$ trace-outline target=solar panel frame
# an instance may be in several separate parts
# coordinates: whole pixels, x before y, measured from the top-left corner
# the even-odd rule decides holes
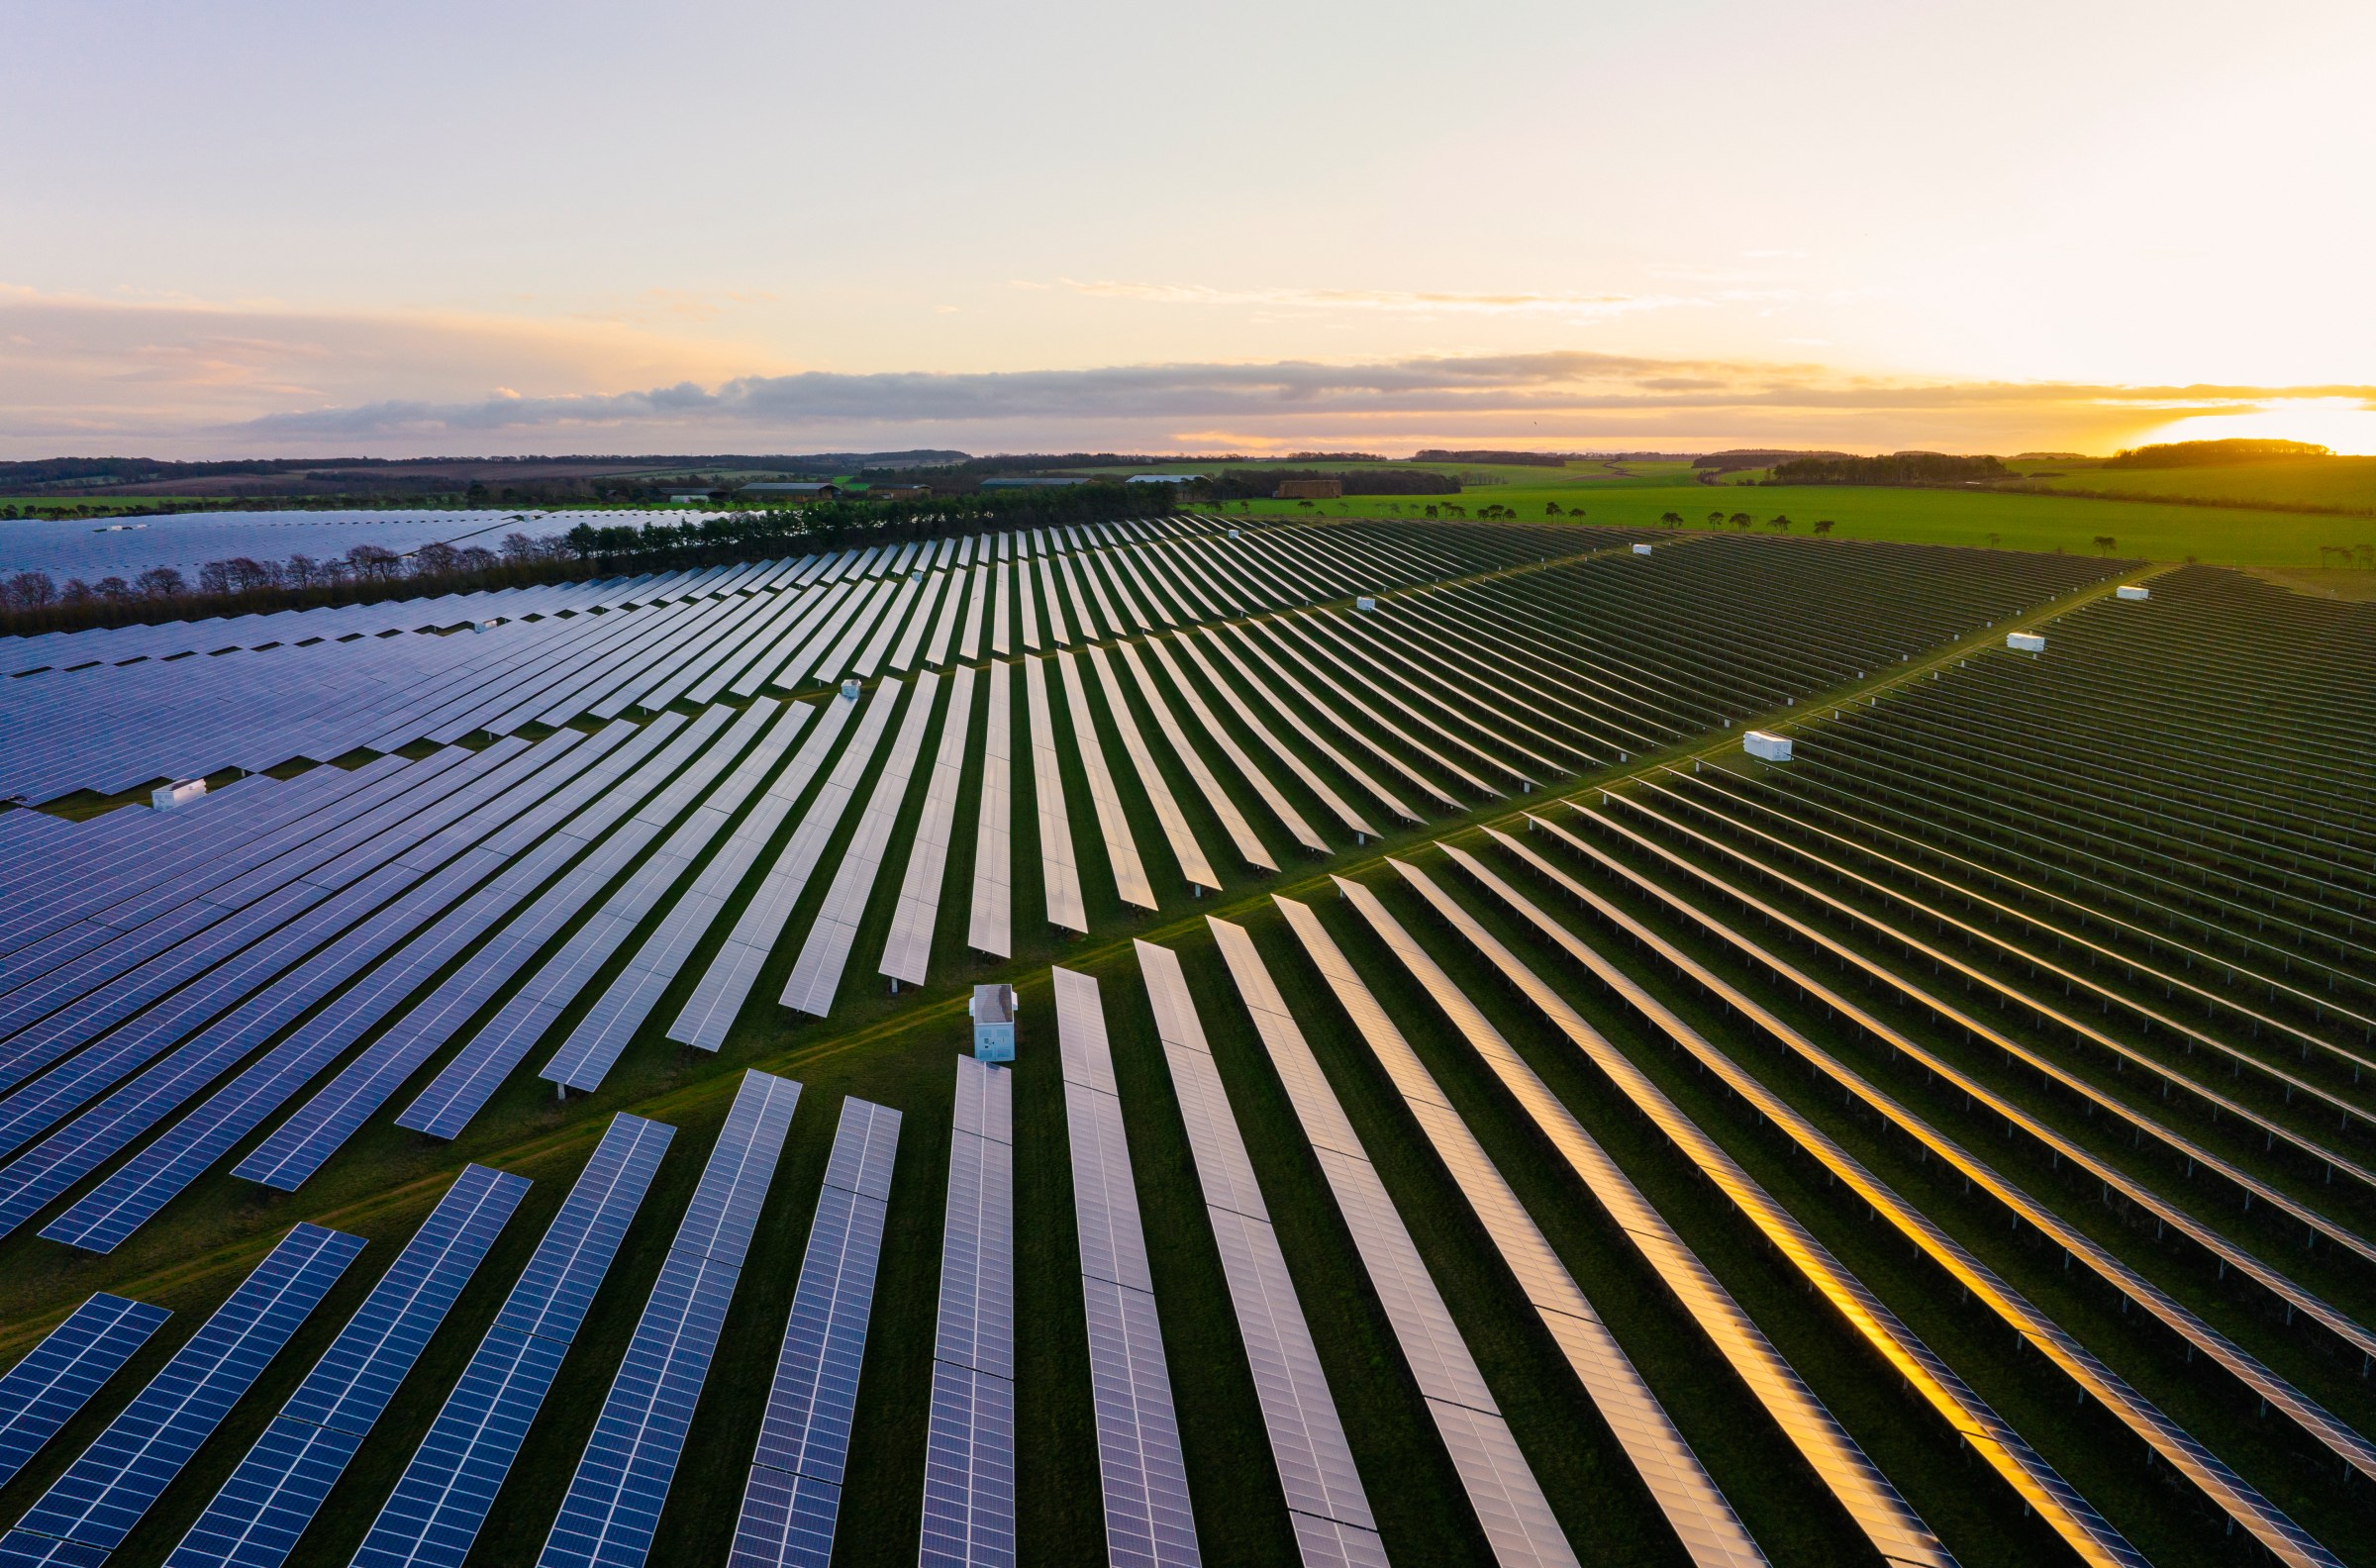
[[[614,1118],[457,1382],[371,1524],[354,1559],[355,1568],[460,1568],[675,1133],[667,1126],[623,1114]]]
[[[320,1302],[364,1244],[362,1238],[302,1223],[287,1234],[77,1459],[20,1519],[9,1536],[45,1537],[102,1554],[116,1549]]]
[[[1054,734],[1052,708],[1047,694],[1044,658],[1022,659],[1026,684],[1043,899],[1049,923],[1084,934],[1088,928],[1083,892],[1074,851],[1063,786],[1062,755]]]
[[[922,986],[926,981],[964,768],[973,707],[974,669],[962,665],[955,671],[936,757],[878,971],[896,980]]]
[[[1192,1566],[1201,1560],[1136,1192],[1097,982],[1085,974],[1059,967],[1051,970],[1065,1100],[1109,1559],[1130,1564]]]
[[[779,999],[785,1006],[820,1017],[829,1015],[904,803],[935,708],[940,676],[929,670],[917,678],[898,731],[820,909],[817,913]],[[886,681],[876,700],[897,699],[896,682]]]
[[[1508,1428],[1436,1287],[1302,1032],[1243,927],[1209,917],[1208,925],[1311,1145],[1389,1324],[1497,1559],[1505,1565],[1571,1565],[1577,1561]]]
[[[797,1082],[747,1070],[600,1413],[539,1559],[540,1568],[592,1568],[596,1563],[631,1568],[646,1558],[736,1284],[800,1093]]]
[[[1126,903],[1149,910],[1159,908],[1129,823],[1127,812],[1114,782],[1089,703],[1086,685],[1069,649],[1059,649],[1052,657],[1056,665],[1072,725],[1072,741],[1086,777],[1118,897]]]
[[[0,1376],[0,1486],[11,1480],[125,1364],[171,1315],[168,1310],[106,1293],[96,1293]]]
[[[1172,950],[1139,940],[1134,945],[1188,1135],[1192,1161],[1220,1255],[1278,1476],[1290,1514],[1328,1521],[1328,1530],[1297,1529],[1299,1547],[1307,1538],[1327,1551],[1307,1564],[1341,1560],[1350,1534],[1366,1534],[1362,1555],[1382,1557],[1372,1514],[1319,1357],[1178,958]]]
[[[167,1558],[169,1568],[275,1568],[286,1559],[530,1187],[525,1178],[469,1164]]]
[[[844,1101],[742,1504],[731,1563],[748,1567],[827,1563],[831,1554],[879,1258],[900,1113],[850,1097]]]

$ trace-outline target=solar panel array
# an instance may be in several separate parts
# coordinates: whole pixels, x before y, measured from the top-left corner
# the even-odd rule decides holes
[[[1012,710],[1013,664],[1000,662],[986,666],[987,699],[982,773],[977,799],[977,822],[966,944],[974,950],[1002,958],[1012,956],[1013,854],[1012,847]]]
[[[898,1112],[851,1097],[844,1102],[742,1500],[730,1564],[737,1568],[824,1568],[831,1560],[901,1118]]]
[[[97,1438],[0,1539],[0,1562],[98,1564],[117,1548],[321,1301],[364,1244],[361,1238],[303,1223],[287,1234]]]
[[[1577,1559],[1383,1184],[1244,929],[1217,918],[1208,923],[1349,1230],[1356,1250],[1495,1557],[1504,1566],[1573,1564]]]
[[[642,1563],[648,1554],[684,1441],[801,1088],[791,1080],[747,1071],[705,1168],[538,1560],[541,1568]]]
[[[1015,1413],[1012,1070],[962,1055],[956,1061],[956,1083],[925,1477],[920,1568],[1012,1568],[1017,1561]]]
[[[105,1293],[94,1294],[0,1378],[0,1485],[5,1485],[131,1358],[170,1315],[166,1310]]]
[[[903,878],[879,971],[897,981],[922,986],[926,981],[956,808],[964,770],[973,702],[974,670],[968,666],[956,670],[923,808]]]
[[[1125,1129],[1097,983],[1085,974],[1057,967],[1051,971],[1061,1059],[1109,1560],[1127,1565],[1194,1565],[1201,1558]]]
[[[1311,1568],[1384,1568],[1387,1558],[1335,1403],[1234,1115],[1177,956],[1169,949],[1139,940],[1134,944],[1188,1133],[1190,1150],[1229,1286],[1274,1461],[1304,1563]]]
[[[172,1568],[274,1568],[287,1558],[531,1185],[523,1178],[472,1164],[464,1170],[167,1559]]]
[[[668,1038],[709,1050],[718,1049],[789,921],[804,889],[861,782],[901,693],[897,683],[886,683],[866,702],[832,773],[814,798],[794,833],[767,872],[668,1031]]]
[[[1292,931],[1405,1100],[1415,1121],[1463,1195],[1694,1561],[1715,1568],[1764,1563],[1762,1553],[1587,1297],[1387,1013],[1307,906],[1284,898],[1276,900]],[[1591,1166],[1594,1191],[1612,1196],[1628,1234],[1640,1236],[1653,1263],[1664,1262],[1694,1317],[1732,1360],[1770,1389],[1769,1406],[1802,1435],[1800,1445],[1826,1474],[1845,1472],[1869,1483],[1879,1475],[1804,1385],[1615,1165],[1603,1155]],[[1925,1561],[1918,1522],[1882,1482],[1881,1510],[1860,1493],[1842,1499],[1865,1517],[1889,1519],[1891,1561]],[[1579,1126],[1569,1136],[1598,1153]]]
[[[905,715],[822,905],[813,921],[780,998],[783,1006],[819,1017],[828,1016],[890,844],[935,709],[940,684],[938,673],[927,672],[916,681]],[[897,695],[888,681],[877,693],[878,704]]]
[[[522,592],[491,632],[432,637],[502,595],[151,628],[11,645],[6,776],[33,792],[428,737],[359,767],[248,775],[170,812],[0,813],[0,1223],[96,1252],[118,1246],[260,1131],[240,1175],[294,1189],[410,1082],[435,1079],[399,1122],[453,1136],[548,1035],[554,1082],[596,1090],[694,960],[710,955],[670,1033],[716,1050],[768,964],[790,964],[785,1003],[824,1016],[860,929],[885,922],[884,975],[925,985],[943,906],[965,882],[969,946],[1012,953],[1014,794],[1033,791],[1043,914],[1062,931],[1278,868],[1276,846],[1316,852],[1522,793],[1787,703],[2098,576],[2112,564],[1719,537],[1642,559],[1603,535],[1353,525],[1219,531],[1152,524],[1043,529]],[[1711,1181],[1864,1352],[1886,1357],[2042,1523],[2085,1557],[2132,1563],[2137,1550],[1883,1299],[1766,1191],[1559,992],[1585,982],[1832,1185],[1983,1325],[2022,1346],[2209,1513],[2290,1564],[2336,1561],[2292,1516],[2332,1471],[2376,1479],[2353,1394],[2253,1315],[2203,1305],[2212,1284],[2348,1359],[2376,1354],[2349,1290],[2314,1286],[2326,1252],[2376,1261],[2344,1204],[2376,1189],[2350,1139],[2376,1127],[2357,1087],[2376,1011],[2359,773],[2289,730],[2257,771],[2207,751],[2206,776],[2121,810],[2109,771],[2021,727],[2023,682],[2101,702],[2065,658],[1947,667],[1887,715],[1801,729],[1806,768],[1652,772],[1574,814],[1443,848],[1458,878],[1397,863],[1388,894],[1343,881],[1345,951],[1302,905],[1281,910],[1343,1018],[1481,1227],[1465,1253],[1518,1284],[1567,1397],[1591,1403],[1687,1554],[1714,1565],[1761,1560],[1744,1527],[1520,1194],[1530,1188],[1420,1065],[1420,1045],[1474,1053],[1527,1137],[1616,1222],[1611,1235],[1785,1439],[1774,1450],[1893,1562],[1947,1562],[1945,1548],[1676,1231],[1431,953],[1438,931],[1516,989],[1515,1011],[1647,1117],[1664,1158]],[[1371,1561],[1378,1544],[1306,1323],[1184,978],[1160,948],[1141,961],[1295,1538],[1310,1561]],[[1214,929],[1354,1241],[1347,1256],[1378,1294],[1489,1546],[1505,1560],[1564,1561],[1555,1519],[1377,1175],[1327,1120],[1335,1099],[1249,944]],[[1120,1102],[1082,1049],[1065,1051],[1068,1127],[1101,1441],[1110,1546],[1126,1560],[1192,1560],[1196,1540],[1177,1434]],[[981,1280],[981,1260],[1012,1252],[1004,1139],[970,1127],[959,1105],[925,1491],[925,1561],[1014,1560],[1012,1303]],[[547,1555],[581,1561],[598,1535],[642,1557],[738,1270],[679,1238],[611,1398],[658,1418],[648,1472],[606,1469],[643,1439],[598,1429]],[[565,1354],[574,1326],[491,1333],[361,1560],[460,1562]],[[296,1539],[436,1317],[417,1303],[347,1324],[358,1391],[334,1418],[276,1417],[177,1559],[276,1561]],[[1882,1173],[1902,1145],[2136,1322],[2308,1457],[2300,1488],[2256,1451],[2225,1459],[2030,1281],[2031,1258],[1977,1246]],[[2051,814],[1952,790],[1994,748],[2043,758]],[[68,1419],[7,1402],[67,1339],[0,1377],[0,1480]],[[826,1478],[797,1456],[767,1470],[775,1540],[756,1560],[815,1560],[785,1545]],[[2152,1222],[2150,1245],[2064,1217],[2063,1180]],[[1902,1137],[1854,1153],[1798,1100],[1830,1094]],[[114,1548],[27,1523],[0,1559],[95,1560]],[[1869,1063],[1769,1004],[1769,990],[1826,1010],[1889,1058]],[[1813,944],[1920,1022],[1878,1014],[1783,950]],[[1083,886],[1071,833],[1086,788],[1114,890]],[[1359,970],[1380,949],[1433,1010],[1407,1021]],[[976,727],[970,662],[985,648],[1024,657],[1024,713],[1001,663]],[[1088,1035],[1095,986],[1058,976],[1059,1039]],[[783,689],[848,672],[875,689],[783,712]],[[2088,611],[2055,646],[2094,651],[2131,634]],[[1727,1009],[1741,1038],[1698,1030],[1667,986]],[[2073,1114],[2062,1121],[1989,1080],[2002,1064]],[[86,1400],[131,1348],[61,1373]],[[1962,1008],[1915,971],[1934,965],[1995,1007]],[[848,1189],[831,1183],[817,1238],[843,1234]],[[1747,978],[1698,960],[1674,932],[1722,947]],[[2352,637],[2323,626],[2325,656],[2355,669]],[[972,832],[962,816],[973,751],[985,754]],[[1763,1044],[1793,1071],[1760,1076],[1742,1044]],[[2181,575],[2152,606],[2196,611]]]
[[[461,1568],[674,1134],[672,1127],[622,1114],[614,1119],[369,1529],[353,1560],[356,1568]]]

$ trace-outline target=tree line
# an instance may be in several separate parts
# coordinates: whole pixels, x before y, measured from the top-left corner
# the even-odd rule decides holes
[[[57,582],[45,572],[28,570],[0,582],[0,635],[27,635],[517,587],[628,570],[641,573],[955,535],[1088,524],[1165,515],[1174,510],[1172,486],[1105,483],[1046,490],[997,492],[905,502],[847,498],[788,509],[601,528],[582,523],[558,536],[509,535],[498,549],[432,542],[404,555],[370,542],[321,560],[302,552],[276,562],[242,556],[207,562],[192,579],[174,566],[154,566],[130,578],[117,575]]]
[[[1994,455],[1954,455],[1923,451],[1904,451],[1876,456],[1813,456],[1794,458],[1772,466],[1770,484],[1933,485],[2010,477],[2010,470]]]

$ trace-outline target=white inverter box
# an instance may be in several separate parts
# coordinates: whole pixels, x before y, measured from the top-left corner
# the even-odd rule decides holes
[[[2116,590],[2116,597],[2121,600],[2131,601],[2142,601],[2150,598],[2150,590],[2140,585],[2128,584],[2119,586]]]
[[[849,678],[842,681],[840,688],[840,694],[842,699],[852,701],[857,700],[861,692],[861,684],[856,678]]]
[[[1375,611],[1377,605],[1377,600],[1370,596],[1357,596],[1355,602],[1356,611],[1367,612]]]
[[[1019,1006],[1012,984],[976,984],[968,1009],[972,1023],[974,1057],[983,1062],[1013,1062],[1016,1054],[1016,1022]]]
[[[1743,746],[1747,754],[1767,761],[1786,762],[1792,759],[1793,743],[1790,737],[1760,731],[1749,731],[1743,736]]]
[[[151,809],[170,810],[201,797],[208,791],[204,779],[177,782],[151,790]]]
[[[2037,653],[2043,653],[2046,644],[2045,637],[2041,635],[2016,632],[2008,634],[2006,644],[2010,649]]]
[[[1634,543],[1632,547],[1632,553],[1641,556],[1647,556],[1653,554],[1653,546],[1648,543]]]

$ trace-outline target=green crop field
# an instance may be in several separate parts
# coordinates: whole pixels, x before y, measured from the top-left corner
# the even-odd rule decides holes
[[[2366,516],[2376,514],[2376,455],[2286,459],[2222,466],[2163,469],[2111,469],[2039,464],[2028,466],[2060,470],[2021,480],[2019,488],[2052,491],[2084,490],[2142,498],[2173,497],[2218,502],[2328,508],[2361,516],[2335,520],[2328,528],[2339,539],[2354,529],[2364,537]]]
[[[2029,508],[2100,518],[2112,504],[1930,491],[1708,489],[1658,474],[1497,469],[1518,522],[1177,522],[935,552],[936,542],[511,592],[487,632],[434,637],[396,603],[338,613],[350,638],[305,637],[307,610],[206,629],[141,628],[138,659],[52,638],[1,649],[0,999],[0,1376],[95,1290],[171,1308],[174,1317],[0,1489],[0,1530],[33,1508],[296,1221],[370,1243],[108,1557],[147,1568],[244,1492],[226,1485],[468,1161],[536,1184],[319,1499],[292,1485],[297,1568],[349,1564],[477,1349],[615,1114],[679,1129],[467,1549],[466,1568],[536,1562],[580,1472],[647,1312],[745,1071],[797,1079],[802,1101],[684,1398],[683,1428],[624,1417],[665,1501],[633,1561],[718,1565],[733,1551],[782,1347],[818,1305],[802,1281],[845,1096],[902,1114],[838,1477],[837,1565],[918,1562],[927,1475],[962,1466],[934,1412],[943,1353],[943,1224],[961,1209],[952,1087],[973,983],[1010,979],[1022,997],[1012,1127],[1012,1531],[1022,1563],[1105,1563],[1131,1507],[1106,1466],[1146,1438],[1208,1564],[1297,1563],[1293,1429],[1336,1429],[1381,1550],[1396,1563],[1483,1568],[1497,1557],[1477,1452],[1580,1561],[1601,1565],[1926,1563],[1928,1531],[1966,1568],[2122,1561],[2226,1568],[2275,1539],[2303,1566],[2375,1562],[2376,1108],[2376,637],[2362,609],[2215,567],[1922,537]],[[235,1169],[319,1103],[361,1105],[292,1191]],[[1718,495],[1837,523],[1830,538],[1659,529],[1658,512]],[[1112,1081],[1066,1063],[1053,968],[1095,980]],[[1159,1324],[1117,1399],[1115,1321],[1085,1279],[1138,1291]],[[673,1031],[746,941],[758,951],[710,1050]],[[396,1124],[467,1060],[484,1090],[448,1137]],[[591,1086],[558,1093],[546,1060],[617,1016],[631,1020]],[[127,780],[166,767],[210,776],[203,801],[152,814]],[[1139,941],[1176,953],[1196,1029],[1184,1035]],[[1095,1237],[1130,1209],[1143,1237],[1143,1286]],[[921,913],[924,978],[886,985],[895,932]],[[786,985],[838,939],[848,965],[795,1011]],[[1120,1120],[1130,1174],[1085,1129],[1101,1102]],[[1750,727],[1793,742],[1788,763],[1745,754]]]
[[[1482,506],[1508,506],[1525,522],[1544,521],[1552,504],[1560,515],[1618,527],[1655,527],[1670,510],[1690,529],[1705,531],[1710,512],[1750,514],[1757,532],[1772,532],[1769,519],[1786,515],[1799,533],[1828,518],[1835,537],[2078,554],[2099,553],[2098,537],[2115,539],[2114,552],[2161,561],[2275,567],[2330,565],[2321,547],[2376,545],[2376,517],[2282,511],[2285,505],[2376,509],[2376,458],[2333,458],[2181,470],[2108,471],[2043,463],[2015,464],[2016,469],[2060,468],[2061,477],[1958,490],[1845,486],[1770,486],[1759,469],[1726,474],[1721,483],[1699,483],[1687,462],[1573,463],[1559,468],[1512,464],[1426,464],[1432,470],[1464,475],[1467,482],[1458,497],[1363,496],[1310,505],[1266,500],[1229,504],[1230,516],[1421,518],[1431,500],[1449,502],[1473,516]],[[2054,494],[2060,489],[2135,491],[2135,500]],[[1180,464],[1176,471],[1217,472],[1232,466],[1303,466],[1267,461],[1254,464]],[[1330,472],[1410,465],[1313,464]],[[2194,498],[2246,503],[2233,506],[2190,504]],[[2189,504],[2160,504],[2155,496],[2189,497]]]

